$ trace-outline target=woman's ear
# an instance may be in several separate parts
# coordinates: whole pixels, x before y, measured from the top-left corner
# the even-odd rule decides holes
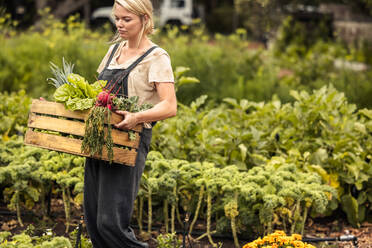
[[[143,15],[143,23],[146,24],[147,24],[149,17],[148,19],[148,15],[144,14],[146,15]]]

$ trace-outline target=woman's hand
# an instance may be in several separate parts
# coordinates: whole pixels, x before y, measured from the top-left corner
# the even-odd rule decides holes
[[[124,118],[120,123],[113,125],[117,128],[121,129],[125,129],[127,130],[135,127],[138,123],[138,121],[135,113],[133,113],[126,111],[122,111],[118,110],[114,112],[116,113],[123,116]]]

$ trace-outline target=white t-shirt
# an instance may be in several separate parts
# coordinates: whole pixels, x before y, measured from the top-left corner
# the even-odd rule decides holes
[[[139,104],[148,103],[155,105],[160,102],[160,100],[154,83],[174,83],[174,76],[169,55],[164,49],[157,47],[146,56],[130,73],[128,79],[128,96],[139,96]],[[117,59],[121,53],[121,49],[125,46],[126,41],[122,41],[115,53],[107,69],[124,69],[131,65],[140,56],[129,59],[122,64],[118,64]],[[98,67],[97,72],[100,73],[105,67],[115,44],[112,44],[110,48]]]

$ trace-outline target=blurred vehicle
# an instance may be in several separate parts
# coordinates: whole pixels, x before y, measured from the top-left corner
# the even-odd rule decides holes
[[[163,27],[167,25],[167,24],[180,26],[183,25],[191,25],[194,19],[199,18],[203,19],[203,8],[201,5],[197,5],[191,0],[158,0],[156,1],[152,1],[154,6],[154,12],[155,26],[159,27]],[[92,12],[90,25],[94,28],[100,27],[108,23],[114,28],[115,23],[114,18],[112,15],[112,6],[108,7],[101,7],[96,9]]]

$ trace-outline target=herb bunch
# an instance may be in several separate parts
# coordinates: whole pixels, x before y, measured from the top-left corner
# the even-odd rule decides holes
[[[92,156],[96,154],[102,156],[103,145],[106,144],[108,155],[109,161],[111,162],[113,158],[113,149],[112,151],[113,143],[111,133],[111,125],[107,125],[107,135],[105,135],[105,121],[106,117],[109,124],[111,114],[109,108],[100,106],[95,106],[91,110],[85,123],[85,132],[83,141],[81,149],[83,152],[88,153]]]

